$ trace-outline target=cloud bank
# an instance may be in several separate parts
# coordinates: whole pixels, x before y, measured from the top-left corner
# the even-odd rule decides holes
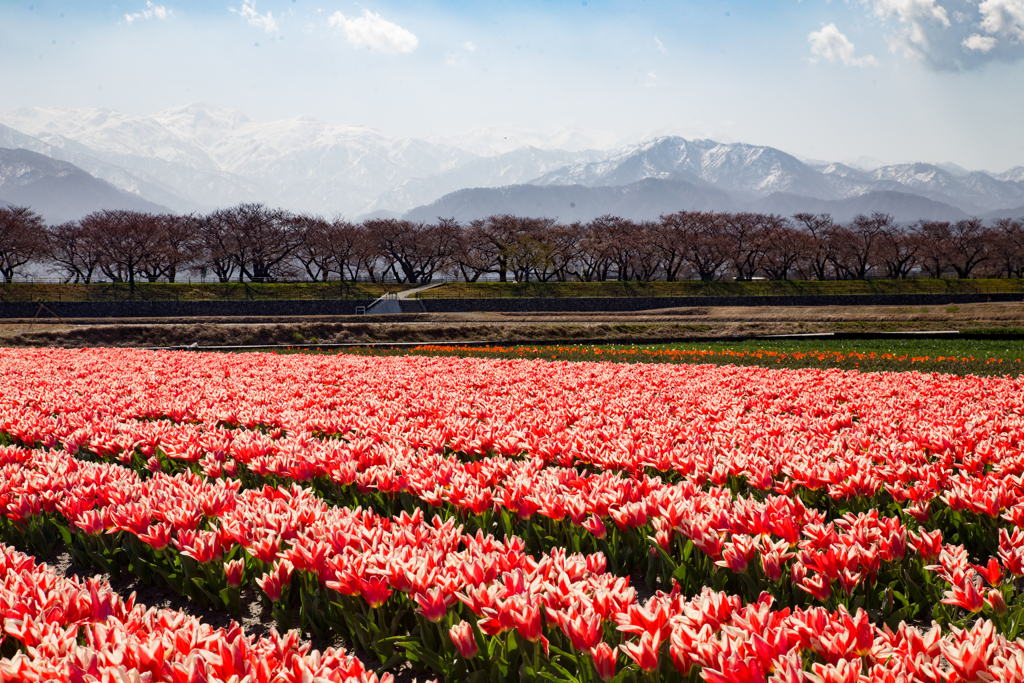
[[[349,17],[338,11],[328,18],[329,25],[343,31],[349,43],[356,47],[364,47],[383,53],[410,53],[418,46],[418,39],[413,33],[365,8],[360,17]]]
[[[885,23],[892,31],[888,37],[890,48],[937,71],[951,71],[975,69],[993,61],[1014,62],[1024,58],[1024,0],[905,0],[860,0],[870,8],[871,14]]]

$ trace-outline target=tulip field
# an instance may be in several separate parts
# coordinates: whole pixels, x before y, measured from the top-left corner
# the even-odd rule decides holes
[[[1024,378],[894,372],[466,357],[226,354],[99,349],[0,350],[0,678],[4,681],[279,683],[387,681],[411,667],[420,681],[670,681],[823,683],[1024,682]],[[65,576],[41,561],[57,549],[67,552],[76,567],[169,588],[181,597],[181,610],[145,608],[101,577]],[[257,638],[236,624],[217,629],[189,613],[192,607],[240,616],[255,598],[276,628]],[[310,637],[336,643],[321,652],[310,647]]]
[[[872,340],[798,339],[755,340],[716,342],[681,342],[669,344],[598,345],[586,344],[533,345],[527,344],[474,346],[426,344],[395,349],[386,345],[353,347],[338,352],[360,356],[413,355],[603,362],[748,365],[795,369],[814,368],[825,369],[834,367],[864,371],[888,372],[905,370],[986,376],[997,375],[1020,375],[1024,370],[1024,347],[1020,339],[1008,340],[977,338],[916,339],[909,335],[901,339]],[[1016,330],[1017,335],[1024,335],[1024,330]],[[302,352],[290,348],[287,352]]]

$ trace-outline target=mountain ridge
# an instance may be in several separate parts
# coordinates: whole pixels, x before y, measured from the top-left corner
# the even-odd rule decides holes
[[[583,185],[516,185],[497,188],[468,188],[450,194],[432,203],[406,212],[402,218],[415,221],[432,221],[442,217],[466,221],[502,214],[553,218],[564,222],[585,221],[607,214],[638,221],[658,219],[660,215],[683,210],[712,211],[751,211],[789,216],[799,212],[830,213],[836,220],[847,221],[858,215],[879,211],[890,214],[899,222],[914,222],[918,220],[956,220],[967,218],[968,214],[953,206],[917,195],[887,191],[877,191],[854,197],[828,200],[785,193],[776,193],[751,200],[740,198],[713,187],[704,187],[676,178],[647,178],[628,185],[588,187]],[[1024,216],[1023,206],[1012,217]],[[996,218],[1001,216],[993,214],[982,218]]]
[[[332,216],[397,215],[431,204],[456,190],[517,185],[623,187],[647,178],[684,181],[695,187],[726,192],[733,202],[746,203],[779,194],[834,202],[881,192],[926,198],[973,216],[1024,206],[1024,165],[999,173],[967,170],[953,164],[889,163],[858,156],[846,163],[805,160],[773,147],[664,134],[640,141],[602,134],[577,126],[546,135],[515,125],[423,139],[390,137],[366,125],[327,124],[307,115],[276,121],[259,121],[239,111],[204,103],[194,103],[143,116],[102,109],[51,109],[26,107],[0,112],[0,145],[25,148],[72,164],[122,190],[175,211],[205,211],[246,201],[257,201],[292,210]]]
[[[30,150],[0,148],[0,194],[8,205],[29,206],[51,224],[76,219],[91,212],[104,209],[127,209],[165,214],[169,209],[119,189],[107,182],[94,177],[71,163],[57,160]]]

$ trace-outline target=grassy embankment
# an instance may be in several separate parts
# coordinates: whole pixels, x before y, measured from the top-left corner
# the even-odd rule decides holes
[[[388,292],[398,292],[411,286],[401,284],[345,283],[335,282],[323,283],[142,283],[136,282],[134,298],[130,293],[128,283],[71,284],[17,283],[0,285],[0,302],[117,301],[154,301],[169,300],[192,301],[215,300],[277,300],[374,299]]]
[[[729,282],[706,282],[694,281],[672,282],[582,282],[512,283],[483,282],[471,283],[449,283],[412,295],[419,298],[621,297],[710,296],[766,296],[888,294],[965,294],[1024,293],[1024,279],[981,279],[973,280],[915,279],[911,280],[773,281]]]

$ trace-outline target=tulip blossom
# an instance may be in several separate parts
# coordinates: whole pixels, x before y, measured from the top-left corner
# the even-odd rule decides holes
[[[235,588],[239,587],[242,581],[245,564],[243,559],[237,559],[224,563],[224,567],[228,586]]]
[[[600,678],[606,683],[608,683],[614,679],[616,674],[616,670],[617,650],[613,649],[606,643],[602,642],[597,646],[589,650],[595,668]]]
[[[430,589],[425,593],[417,593],[413,596],[419,607],[416,611],[429,621],[436,623],[440,622],[446,613],[448,607],[439,588],[434,587]]]
[[[478,649],[474,634],[471,625],[464,621],[457,624],[449,630],[450,638],[463,658],[470,659],[476,656]]]
[[[638,642],[629,642],[625,643],[620,646],[623,652],[640,667],[641,671],[648,672],[655,670],[658,666],[658,650],[660,643],[657,635],[653,635],[649,632],[644,632]]]

